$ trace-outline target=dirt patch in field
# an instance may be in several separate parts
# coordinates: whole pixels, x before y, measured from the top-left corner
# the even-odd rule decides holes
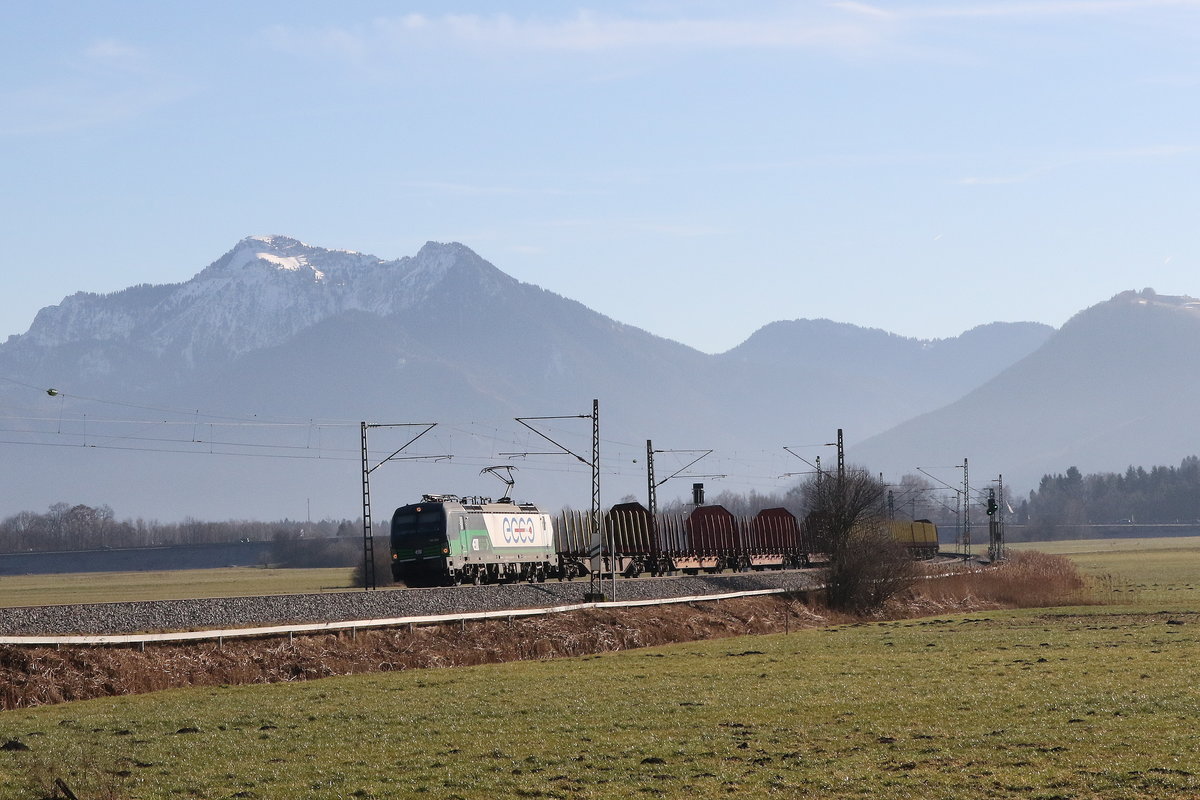
[[[361,673],[567,657],[732,636],[775,633],[854,621],[784,594],[684,604],[616,609],[598,609],[543,616],[442,624],[434,626],[268,638],[133,646],[92,646],[68,648],[0,646],[0,710],[190,686],[283,682]],[[923,583],[879,617],[894,619],[1026,605],[996,596],[1002,583],[991,573],[978,579],[954,579],[931,591]],[[1037,593],[1044,605],[1062,604],[1044,591],[1044,582]],[[1028,568],[1013,575],[1022,582],[1031,579]],[[1032,572],[1045,579],[1045,563]]]

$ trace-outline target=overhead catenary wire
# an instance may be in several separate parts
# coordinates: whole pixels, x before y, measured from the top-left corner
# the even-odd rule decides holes
[[[348,447],[334,447],[323,439],[319,450],[305,444],[268,443],[229,439],[127,436],[104,438],[93,429],[89,435],[94,441],[81,441],[78,433],[52,433],[20,431],[0,427],[0,433],[7,434],[0,442],[5,445],[41,448],[81,448],[97,450],[194,456],[269,458],[296,460],[357,461],[356,452]],[[550,473],[587,472],[586,465],[545,458],[533,458],[534,453],[528,453],[522,460],[524,470]],[[724,480],[731,486],[755,487],[763,484],[782,485],[778,474],[744,472],[734,478],[726,471],[705,476],[717,480]],[[600,470],[610,476],[631,475],[636,472],[621,457],[606,457],[601,459]],[[454,453],[454,461],[469,466],[485,466],[494,463],[495,455],[482,452],[475,454]],[[38,441],[14,438],[14,434],[37,435],[44,438]],[[46,436],[70,441],[46,441]],[[421,457],[434,458],[433,454]]]
[[[30,413],[32,400],[21,413],[12,413],[11,408],[0,408],[0,445],[40,448],[85,448],[89,450],[146,454],[202,455],[216,458],[310,460],[337,462],[356,460],[357,452],[349,439],[340,445],[339,437],[359,427],[359,420],[273,417],[256,413],[237,415],[207,411],[202,407],[172,408],[80,394],[56,388],[51,393],[59,407],[57,415]],[[439,458],[451,455],[457,465],[482,467],[494,464],[499,452],[522,452],[521,431],[513,428],[511,417],[452,420],[439,424],[439,432],[430,435]],[[763,464],[771,460],[770,450],[730,452],[713,451],[720,462],[710,479],[726,481],[726,486],[751,488],[783,487],[777,472]],[[617,438],[601,438],[604,449],[596,470],[605,475],[628,479],[644,474],[644,465],[636,463],[640,446]],[[553,455],[539,456],[531,447],[522,459],[522,469],[537,473],[584,473],[590,468],[583,461],[567,463]],[[587,433],[569,425],[570,417],[538,419],[539,429],[578,453],[584,449]],[[47,388],[0,375],[1,381],[45,396]],[[97,414],[91,403],[148,413],[144,414]],[[532,432],[525,431],[527,441],[534,439]],[[294,430],[296,438],[285,438]]]

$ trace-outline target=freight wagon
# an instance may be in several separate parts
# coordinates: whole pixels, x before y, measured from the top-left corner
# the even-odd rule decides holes
[[[901,520],[894,520],[889,523],[889,531],[893,539],[907,548],[914,558],[924,559],[936,556],[939,551],[939,541],[936,525],[927,519],[913,521]]]

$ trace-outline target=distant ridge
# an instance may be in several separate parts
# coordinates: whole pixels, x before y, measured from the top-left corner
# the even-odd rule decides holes
[[[960,464],[965,456],[982,484],[1002,473],[1011,483],[1032,489],[1041,475],[1076,466],[1083,471],[1124,471],[1128,465],[1174,464],[1196,451],[1200,436],[1200,417],[1196,412],[1200,398],[1200,301],[1184,296],[1162,296],[1148,290],[1123,292],[1074,316],[1038,349],[955,402],[907,421],[852,448],[853,457],[886,470],[898,470],[903,462],[932,465]]]
[[[545,450],[545,443],[513,442],[514,416],[589,412],[592,397],[602,400],[606,497],[645,493],[644,466],[635,458],[647,439],[670,448],[704,447],[726,454],[730,488],[750,488],[787,470],[750,473],[737,452],[782,453],[782,444],[826,440],[840,426],[859,439],[951,402],[1036,349],[1052,330],[1032,323],[994,323],[947,340],[922,341],[823,320],[773,322],[727,353],[713,356],[601,315],[574,301],[512,278],[460,243],[427,243],[416,255],[388,261],[365,253],[317,247],[287,236],[248,236],[188,281],[106,294],[77,293],[39,312],[29,331],[0,344],[0,399],[15,421],[9,446],[21,455],[0,462],[0,477],[8,488],[0,516],[64,501],[112,505],[120,516],[276,519],[299,507],[317,514],[356,517],[360,498],[358,421],[442,421],[430,439],[456,460],[394,467],[398,488],[380,493],[385,505],[429,491],[478,492],[480,463],[494,463],[510,450]],[[520,488],[542,503],[587,505],[588,488],[575,461],[525,462]],[[275,445],[237,449],[235,420],[280,421]],[[56,406],[32,387],[58,387]],[[485,437],[478,432],[481,419],[494,431]],[[174,440],[171,454],[153,451]],[[146,419],[116,423],[134,412]]]

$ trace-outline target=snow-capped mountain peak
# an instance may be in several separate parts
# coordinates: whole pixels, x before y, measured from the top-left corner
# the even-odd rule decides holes
[[[385,317],[428,301],[428,297],[472,291],[493,292],[512,280],[462,244],[427,243],[416,256],[389,261],[353,251],[324,249],[283,235],[257,235],[244,238],[220,258],[186,282],[129,297],[129,290],[111,295],[80,293],[44,310],[24,338],[29,345],[53,345],[82,340],[126,342],[158,354],[175,353],[187,363],[234,356],[286,341],[299,331],[346,311],[362,311]]]
[[[292,238],[274,235],[248,237],[242,240],[228,253],[205,271],[209,277],[241,273],[266,264],[271,269],[297,273],[310,272],[317,281],[325,279],[325,273],[313,265],[310,259],[319,258],[324,253],[336,253],[311,246]]]

